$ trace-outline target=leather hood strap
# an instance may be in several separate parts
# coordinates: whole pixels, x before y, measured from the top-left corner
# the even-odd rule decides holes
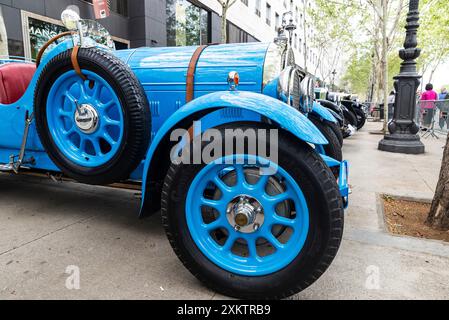
[[[195,76],[197,64],[200,57],[202,53],[208,46],[209,45],[204,45],[197,48],[194,53],[189,64],[187,75],[186,86],[186,103],[187,103],[191,102],[194,98],[194,92]]]

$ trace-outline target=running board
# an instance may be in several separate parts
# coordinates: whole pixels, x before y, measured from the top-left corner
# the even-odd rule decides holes
[[[13,172],[14,170],[14,169],[13,165],[9,164],[0,164],[0,172]]]

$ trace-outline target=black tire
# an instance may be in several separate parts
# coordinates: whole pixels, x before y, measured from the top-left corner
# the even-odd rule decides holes
[[[326,122],[335,134],[340,144],[340,146],[343,146],[344,142],[344,139],[342,131],[338,124],[329,122]]]
[[[308,117],[315,126],[316,126],[329,142],[327,145],[324,145],[324,148],[326,155],[338,161],[343,161],[342,146],[336,134],[328,122],[324,122],[312,116]]]
[[[357,129],[359,130],[363,128],[366,122],[366,118],[365,114],[361,109],[355,108],[354,109],[355,114],[356,112],[357,122]]]
[[[358,124],[357,118],[355,114],[349,110],[348,109],[344,109],[344,116],[348,124],[352,125],[355,128],[357,128]]]
[[[50,158],[61,171],[69,177],[83,183],[98,185],[104,185],[128,179],[131,173],[136,169],[143,159],[148,148],[151,130],[151,115],[148,101],[143,88],[129,67],[120,60],[107,52],[92,48],[86,49],[79,49],[78,60],[82,70],[88,70],[97,74],[107,81],[118,97],[121,105],[124,122],[124,129],[123,138],[119,147],[113,158],[103,165],[94,167],[83,167],[69,160],[58,148],[54,142],[49,131],[46,112],[47,100],[47,95],[50,89],[59,76],[73,69],[71,58],[72,50],[66,51],[53,58],[45,67],[38,81],[35,94],[35,113],[37,129],[41,141]]]
[[[222,294],[236,298],[251,299],[280,299],[290,296],[307,288],[319,278],[329,266],[336,255],[341,242],[344,222],[343,206],[336,182],[330,171],[319,155],[309,146],[304,143],[300,143],[288,133],[280,132],[279,137],[279,164],[297,181],[305,195],[309,207],[310,217],[310,226],[307,238],[303,248],[296,258],[285,268],[269,275],[253,277],[239,275],[222,269],[210,261],[198,248],[190,235],[185,216],[185,203],[190,184],[204,165],[172,165],[169,169],[164,183],[162,195],[162,221],[169,240],[175,252],[180,260],[191,273],[210,288]]]

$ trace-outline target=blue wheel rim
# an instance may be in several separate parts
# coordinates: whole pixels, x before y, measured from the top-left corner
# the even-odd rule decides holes
[[[247,276],[262,276],[274,273],[288,266],[301,252],[307,237],[309,226],[309,213],[305,197],[299,186],[289,173],[279,166],[265,159],[250,155],[233,155],[214,161],[203,168],[194,179],[187,194],[185,211],[187,224],[192,238],[199,249],[208,259],[221,268],[238,275]],[[228,203],[242,194],[246,194],[257,200],[263,207],[265,220],[258,230],[252,233],[243,233],[234,229],[226,216]],[[263,172],[276,168],[276,173],[272,175],[263,175],[254,185],[248,182],[246,176],[249,166],[244,163],[265,163],[263,167],[257,168]],[[267,194],[266,187],[269,179],[282,179],[285,186],[285,191],[275,195]],[[294,217],[283,217],[278,214],[276,206],[287,201],[294,204],[295,212]],[[274,228],[280,226],[288,228],[290,236],[286,242],[280,242],[273,233]],[[203,208],[212,208],[218,215],[214,221],[204,222]],[[205,198],[204,193],[212,187],[220,190],[221,197],[216,199]],[[261,242],[274,248],[274,252],[268,255],[262,256],[258,253]],[[223,175],[227,172],[232,172],[237,177],[235,185],[231,186],[224,182]],[[247,256],[242,256],[232,251],[236,243],[241,246],[242,241],[247,248]],[[219,243],[213,233],[217,231],[228,233],[224,243]],[[265,166],[269,162],[269,167]]]
[[[89,79],[85,81],[74,71],[70,71],[63,74],[57,79],[50,90],[47,100],[47,123],[49,131],[54,142],[61,153],[72,162],[80,166],[90,168],[101,166],[111,161],[120,149],[124,134],[124,115],[120,101],[114,90],[107,81],[95,73],[83,69],[83,74]],[[98,125],[95,131],[91,133],[83,132],[77,125],[75,119],[76,105],[88,104],[94,108],[98,115]]]

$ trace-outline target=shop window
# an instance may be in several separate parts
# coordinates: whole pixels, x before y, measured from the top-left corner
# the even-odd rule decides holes
[[[53,37],[63,32],[67,31],[60,21],[55,20],[48,18],[25,12],[22,12],[22,17],[24,28],[24,48],[26,58],[36,59],[37,55],[39,51],[46,42]]]
[[[210,24],[211,16],[209,11],[197,6],[186,0],[167,0],[167,5],[166,9],[167,17],[167,42],[168,46],[189,46],[206,44],[211,42],[210,33]]]
[[[228,38],[227,42],[230,43],[241,43],[254,42],[258,42],[258,40],[252,36],[242,29],[233,24],[229,22],[227,24],[227,30]]]

